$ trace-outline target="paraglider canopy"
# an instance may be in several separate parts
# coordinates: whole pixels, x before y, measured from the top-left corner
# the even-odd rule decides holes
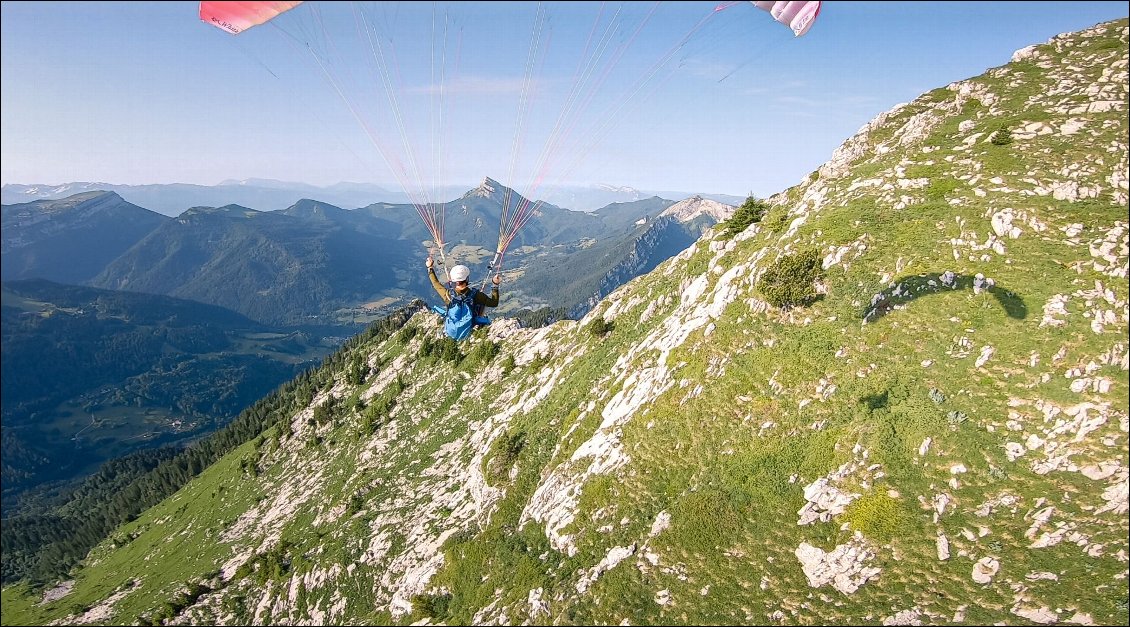
[[[201,20],[233,34],[237,34],[251,27],[265,23],[282,13],[299,5],[302,1],[283,1],[275,2],[253,1],[202,1],[199,8]]]
[[[775,20],[791,28],[797,37],[804,35],[813,24],[819,12],[821,2],[817,1],[752,1],[753,5],[770,13]]]
[[[606,139],[617,122],[626,118],[635,103],[652,98],[667,74],[683,64],[672,61],[691,54],[691,43],[706,24],[732,6],[748,7],[745,2],[724,0],[694,23],[687,21],[688,31],[668,46],[668,34],[682,31],[659,26],[663,36],[651,42],[641,34],[649,23],[663,23],[655,14],[660,3],[622,3],[613,11],[600,6],[590,28],[561,28],[549,11],[551,4],[568,13],[585,3],[514,3],[537,5],[530,29],[528,53],[506,57],[524,61],[520,79],[486,80],[472,73],[460,74],[465,52],[477,49],[473,43],[464,47],[464,35],[474,35],[492,51],[497,43],[494,28],[471,29],[459,6],[481,8],[472,3],[450,2],[450,6],[403,9],[396,3],[327,3],[231,1],[199,2],[200,19],[234,36],[268,22],[275,28],[256,30],[250,38],[273,31],[313,61],[331,93],[338,96],[366,139],[378,152],[431,235],[423,244],[437,250],[442,267],[448,268],[444,228],[447,203],[437,197],[455,144],[470,153],[458,161],[474,162],[480,148],[469,129],[483,129],[491,119],[514,124],[508,181],[528,180],[526,187],[513,203],[510,186],[501,202],[498,242],[484,277],[500,271],[506,250],[543,203],[536,198],[541,186],[552,180],[562,181],[576,168],[588,161],[595,146]],[[820,1],[752,1],[753,14],[768,15],[799,37],[809,31],[820,11]],[[453,106],[455,98],[482,98],[484,94],[513,94],[504,105],[516,108],[511,117],[490,116],[498,107]],[[548,80],[538,73],[546,66],[573,73],[570,81]],[[765,19],[769,33],[758,33],[756,38],[768,46],[785,34]],[[548,132],[543,142],[530,141],[538,124]],[[560,111],[534,111],[537,105],[560,105]],[[566,58],[549,55],[550,44],[566,52]],[[467,111],[486,112],[481,118],[468,118]],[[417,80],[404,80],[415,66]],[[752,54],[739,68],[760,58]],[[518,167],[528,168],[527,177],[519,176]]]

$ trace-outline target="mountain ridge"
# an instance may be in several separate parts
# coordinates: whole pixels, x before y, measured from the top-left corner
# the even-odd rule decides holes
[[[31,278],[22,275],[31,273],[48,274],[56,281],[78,283],[89,280],[107,263],[127,250],[141,237],[168,219],[161,215],[127,202],[114,192],[87,192],[61,200],[44,200],[14,205],[3,205],[2,221],[4,234],[0,251],[4,258],[2,279]]]
[[[432,291],[417,263],[428,248],[414,253],[416,245],[435,247],[420,215],[436,211],[445,212],[445,258],[475,266],[489,262],[497,248],[502,203],[510,202],[509,216],[529,210],[534,218],[519,231],[508,250],[506,310],[576,306],[576,294],[593,292],[602,276],[628,252],[634,223],[674,203],[657,197],[607,206],[593,213],[575,212],[525,198],[488,177],[480,186],[447,203],[422,206],[379,203],[351,211],[321,200],[301,198],[284,210],[260,211],[234,202],[213,206],[191,206],[170,219],[128,203],[115,192],[87,192],[67,198],[4,206],[4,280],[33,278],[190,298],[232,309],[271,325],[334,324],[352,328],[416,297],[428,297]],[[555,268],[569,266],[569,281],[562,282]]]
[[[413,202],[413,198],[420,195],[369,183],[341,182],[324,186],[295,182],[266,179],[247,179],[243,180],[226,180],[214,186],[180,183],[160,183],[132,185],[97,182],[69,182],[56,185],[9,183],[2,186],[3,204],[17,204],[40,200],[60,199],[73,194],[92,191],[114,191],[133,203],[174,218],[190,206],[212,206],[227,202],[233,202],[261,211],[271,211],[285,209],[304,197],[315,197],[332,204],[350,209],[381,203],[402,204]],[[589,212],[615,202],[627,202],[654,195],[680,200],[699,194],[730,205],[742,198],[725,194],[712,194],[702,190],[695,192],[660,190],[646,192],[625,186],[596,184],[592,185],[554,185],[538,187],[543,201],[575,211]],[[467,190],[469,186],[452,184],[433,190],[440,198],[456,199]]]

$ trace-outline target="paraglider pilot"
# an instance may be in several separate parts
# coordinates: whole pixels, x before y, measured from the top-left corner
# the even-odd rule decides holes
[[[443,300],[445,308],[434,307],[433,309],[445,317],[445,332],[454,339],[459,340],[464,339],[474,327],[490,325],[490,320],[482,313],[484,307],[497,307],[500,299],[499,293],[500,275],[496,274],[492,279],[492,288],[489,296],[469,285],[470,269],[464,265],[458,265],[452,268],[449,275],[453,284],[451,288],[445,287],[436,276],[433,258],[429,255],[426,261],[430,281],[433,287]]]

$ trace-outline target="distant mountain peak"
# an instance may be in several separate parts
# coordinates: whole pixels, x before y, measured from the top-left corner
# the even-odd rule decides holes
[[[465,196],[472,196],[488,198],[493,197],[498,193],[507,189],[507,188],[497,181],[489,177],[484,177],[483,181],[474,189],[469,191]]]
[[[301,199],[293,205],[282,212],[286,215],[300,217],[324,219],[343,213],[345,210],[332,204],[310,199]]]
[[[257,214],[262,212],[235,204],[230,204],[219,207],[199,206],[190,208],[184,211],[180,217],[185,217],[195,215],[214,215],[231,216]]]
[[[50,216],[76,215],[89,216],[112,207],[127,205],[132,206],[116,193],[111,191],[92,190],[79,193],[60,200],[46,200],[40,199],[31,201],[37,208],[36,210]]]
[[[105,265],[161,224],[166,218],[129,202],[113,191],[87,191],[57,200],[44,199],[4,206],[2,215],[3,235],[0,251],[3,255],[3,280],[25,278],[43,278],[64,283],[76,283],[89,280]]]
[[[112,191],[96,190],[81,192],[60,201],[52,201],[57,204],[61,203],[64,204],[68,203],[79,204],[87,202],[95,199],[124,201],[118,193]]]
[[[308,198],[304,198],[297,201],[292,208],[308,211],[324,211],[341,209],[332,204]]]
[[[635,188],[628,186],[619,186],[603,183],[598,183],[593,186],[598,189],[610,192],[633,195],[638,199],[643,195],[643,192]]]
[[[514,190],[489,177],[485,177],[480,185],[464,194],[463,198],[483,198],[490,199],[502,206],[508,202],[512,206],[523,198],[521,195]]]
[[[227,179],[218,184],[221,186],[263,187],[277,189],[308,189],[313,187],[307,184],[272,179],[252,178],[239,180],[235,179]]]
[[[735,210],[733,206],[725,204],[696,195],[678,202],[672,205],[660,214],[660,216],[671,216],[681,223],[689,221],[704,214],[712,217],[717,223],[729,219],[733,214]]]

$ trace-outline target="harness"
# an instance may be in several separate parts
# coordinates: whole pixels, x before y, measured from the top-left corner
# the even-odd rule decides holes
[[[436,313],[444,317],[445,332],[448,336],[456,340],[466,339],[476,327],[491,325],[491,319],[483,314],[483,306],[474,302],[476,296],[481,290],[471,286],[464,294],[458,294],[454,288],[448,286],[448,304],[443,307],[436,305],[430,308]]]

